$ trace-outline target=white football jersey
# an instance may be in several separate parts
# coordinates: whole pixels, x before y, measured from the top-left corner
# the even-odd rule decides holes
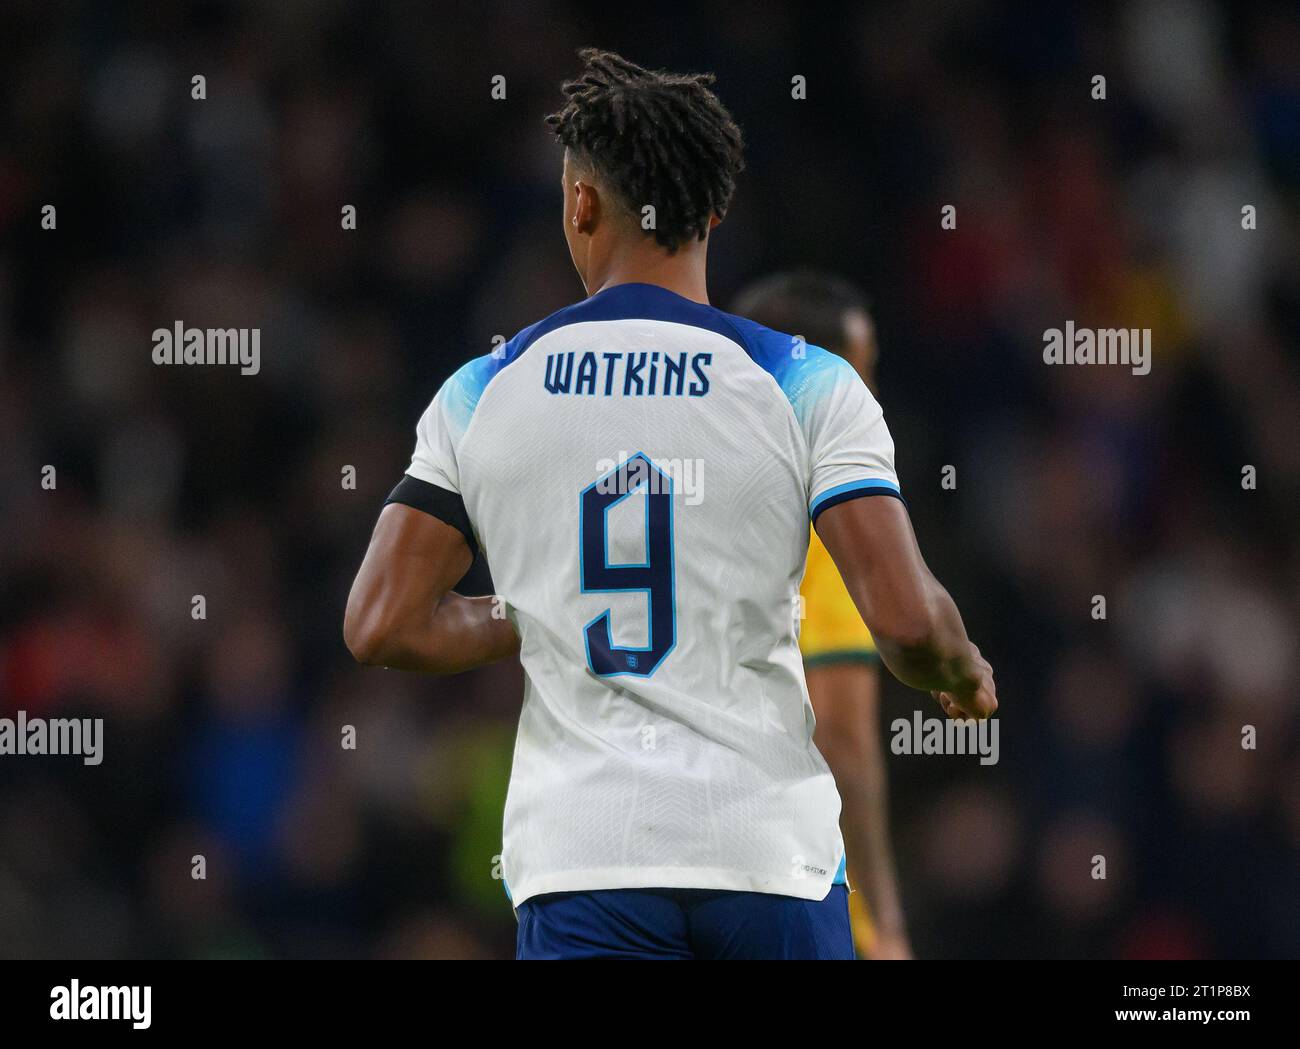
[[[408,484],[463,503],[459,526],[485,554],[497,593],[519,635],[526,683],[505,813],[503,871],[513,903],[550,892],[647,887],[746,890],[822,900],[843,872],[839,798],[829,769],[812,742],[814,723],[798,643],[798,596],[812,520],[825,507],[867,494],[898,494],[891,439],[878,404],[851,366],[832,353],[652,285],[628,284],[611,287],[526,329],[496,353],[470,362],[447,381],[420,420]]]

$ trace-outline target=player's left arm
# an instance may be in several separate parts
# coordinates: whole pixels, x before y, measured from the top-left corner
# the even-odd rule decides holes
[[[513,655],[519,650],[519,639],[508,619],[494,613],[494,597],[468,598],[450,591],[469,569],[473,554],[463,532],[431,514],[400,502],[390,502],[381,512],[364,559],[349,594],[344,623],[344,640],[357,661],[365,664],[442,674],[459,673]]]

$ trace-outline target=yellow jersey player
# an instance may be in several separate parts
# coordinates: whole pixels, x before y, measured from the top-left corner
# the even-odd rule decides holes
[[[842,799],[841,831],[844,837],[852,892],[849,899],[855,947],[862,958],[911,958],[889,839],[885,763],[879,728],[879,657],[874,642],[817,531],[811,529],[806,570],[801,586],[802,612],[800,639],[809,691],[817,719],[815,741],[831,768]],[[874,371],[877,349],[874,325],[864,297],[848,282],[832,275],[805,271],[777,274],[758,283],[739,296],[736,312],[845,357],[875,394]]]

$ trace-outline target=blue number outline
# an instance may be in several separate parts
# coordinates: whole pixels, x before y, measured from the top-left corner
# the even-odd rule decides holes
[[[625,675],[652,677],[677,645],[675,538],[673,522],[673,505],[674,483],[671,475],[662,470],[643,452],[637,452],[582,490],[579,500],[579,553],[580,587],[582,593],[645,593],[647,602],[648,646],[642,647],[614,646],[612,639],[611,608],[607,608],[583,626],[583,638],[588,668],[601,678]],[[604,568],[634,568],[651,569],[652,542],[650,531],[651,499],[664,496],[669,500],[667,518],[668,572],[671,615],[671,642],[649,669],[633,668],[603,672],[596,669],[592,656],[589,632],[603,621],[608,651],[612,654],[644,655],[655,652],[653,587],[591,587],[587,586],[583,542],[586,532],[586,495],[610,477],[622,473],[637,459],[642,460],[648,468],[667,482],[667,490],[652,494],[650,474],[644,482],[624,491],[602,508],[601,535]],[[632,563],[610,564],[607,519],[609,510],[644,487],[646,496],[645,511],[645,561],[640,564]]]

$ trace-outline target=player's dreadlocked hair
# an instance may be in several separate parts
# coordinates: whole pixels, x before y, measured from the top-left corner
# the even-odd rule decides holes
[[[546,120],[560,142],[608,179],[624,205],[635,212],[648,203],[655,207],[655,240],[671,253],[688,238],[705,239],[712,216],[724,217],[744,161],[741,131],[710,87],[715,78],[712,74],[682,74],[646,70],[612,52],[587,47],[578,52],[585,65],[580,77],[561,86],[567,102]]]

